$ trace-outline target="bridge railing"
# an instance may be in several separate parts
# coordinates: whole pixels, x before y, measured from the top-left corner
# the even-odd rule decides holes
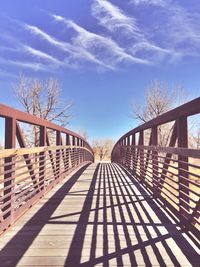
[[[188,149],[188,142],[189,138],[188,129],[188,119],[189,117],[200,113],[200,97],[192,101],[166,113],[130,131],[121,137],[115,145],[113,149],[111,158],[113,162],[119,163],[135,175],[136,178],[150,189],[155,197],[160,199],[178,219],[181,224],[190,228],[199,234],[200,226],[200,149]],[[170,138],[166,146],[160,146],[160,139],[162,134],[162,130],[167,124],[170,129],[169,134]],[[148,138],[148,144],[146,144]]]
[[[70,172],[83,165],[94,161],[94,157],[93,150],[84,138],[73,132],[47,121],[1,104],[0,106],[0,117],[2,118],[1,127],[5,129],[3,138],[4,140],[4,148],[0,150],[0,233],[13,223],[36,202],[65,177]],[[29,136],[32,132],[33,141],[37,136],[37,146],[32,145],[32,147],[28,146],[26,130],[29,125]]]

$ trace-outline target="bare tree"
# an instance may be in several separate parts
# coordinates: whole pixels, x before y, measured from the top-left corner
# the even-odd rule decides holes
[[[133,103],[132,106],[133,117],[139,121],[140,122],[146,122],[152,119],[157,117],[162,114],[179,105],[184,103],[186,100],[186,93],[184,88],[180,86],[174,86],[174,87],[170,89],[169,86],[159,81],[153,81],[147,89],[145,95],[144,104]]]
[[[187,96],[185,89],[181,86],[177,85],[170,89],[169,86],[159,81],[155,81],[147,88],[145,96],[144,104],[140,104],[136,103],[132,104],[132,109],[133,117],[140,122],[144,123],[152,119],[157,117],[162,114],[177,106],[186,102]],[[158,127],[158,142],[160,146],[165,146],[168,144],[171,133],[173,129],[173,123],[169,123]]]
[[[95,154],[95,158],[98,160],[102,161],[103,160],[110,160],[111,154],[112,149],[114,145],[114,141],[111,139],[102,139],[100,140],[94,140],[93,143],[93,149]]]
[[[195,137],[196,149],[200,149],[200,128],[199,128]]]
[[[38,79],[31,79],[24,76],[20,75],[18,84],[14,85],[15,94],[18,100],[22,105],[26,112],[30,114],[56,123],[62,126],[66,126],[69,122],[71,118],[70,111],[73,104],[72,102],[65,104],[61,101],[61,86],[58,80],[51,78],[44,82]],[[37,127],[33,126],[32,130],[34,134],[34,145],[37,145],[38,141],[38,132]]]
[[[13,87],[14,88],[17,98],[24,108],[28,113],[39,117],[59,124],[65,127],[69,122],[71,117],[69,112],[73,104],[72,102],[68,103],[64,106],[61,100],[61,86],[58,80],[50,77],[47,81],[43,82],[38,79],[30,79],[22,75],[20,75],[19,83]]]
[[[196,149],[200,149],[200,127],[198,126],[196,127],[195,127],[191,130],[190,128],[189,131],[189,147],[192,148]]]

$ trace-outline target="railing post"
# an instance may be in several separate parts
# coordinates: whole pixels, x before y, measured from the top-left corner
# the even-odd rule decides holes
[[[86,152],[84,148],[83,153],[83,160],[85,163],[85,154]],[[83,141],[83,146],[85,149],[85,141]]]
[[[152,174],[153,186],[155,197],[157,196],[159,180],[158,175],[158,152],[155,150],[153,150],[152,153]],[[158,130],[157,126],[153,126],[152,128],[151,139],[151,143],[153,146],[157,146],[158,144]]]
[[[81,140],[81,163],[83,163],[83,140]]]
[[[58,179],[60,176],[60,163],[61,155],[61,151],[62,150],[58,149],[56,151],[56,171],[57,175],[56,175]],[[61,133],[60,131],[56,131],[56,146],[60,146],[61,144]]]
[[[78,143],[79,147],[78,149],[79,155],[79,164],[81,164],[82,160],[82,149],[80,148],[82,145],[82,141],[79,137],[78,141],[79,139]]]
[[[79,149],[80,144],[80,140],[77,136],[77,147],[78,145],[77,151],[78,155],[77,156],[77,163],[79,166],[80,162],[80,147]]]
[[[75,156],[75,147],[74,149],[75,143],[75,136],[72,136],[72,147],[73,145],[72,152],[72,167],[76,166],[75,165],[75,159],[76,161]]]
[[[4,206],[3,211],[4,213],[7,209],[9,211],[4,214],[4,219],[10,217],[10,222],[11,224],[13,219],[14,203],[14,196],[15,176],[15,167],[16,169],[15,162],[15,156],[11,156],[13,157],[9,157],[5,158],[4,162],[6,165],[4,168],[4,172],[6,172],[4,175],[4,196],[5,196],[4,200],[4,204],[8,203],[8,204]],[[17,147],[16,146],[16,120],[13,118],[5,118],[5,149],[9,149]],[[7,194],[11,194],[10,195],[6,197]]]
[[[45,152],[40,152],[39,155],[39,186],[40,190],[43,190],[44,189],[45,173]],[[44,126],[40,126],[40,136],[39,143],[40,141],[39,145],[41,146],[45,146],[46,144],[46,127]]]
[[[188,162],[188,158],[187,156],[179,155],[178,158],[178,167],[179,187],[179,201],[180,215],[180,219],[184,219],[183,218],[187,219],[189,215],[189,189]],[[187,117],[181,117],[177,119],[177,126],[178,147],[188,148],[188,132]]]
[[[133,147],[131,148],[131,152],[132,166],[131,167],[133,172],[135,173],[136,169],[135,167],[136,161],[136,152],[135,154],[136,150],[135,152],[135,147]],[[135,134],[132,134],[132,141],[131,146],[135,146]]]
[[[140,176],[142,180],[145,180],[144,173],[144,150],[141,148],[139,148],[140,152]],[[139,146],[143,146],[144,144],[144,132],[142,131],[140,131],[139,140]]]
[[[130,144],[130,134],[126,139],[126,165],[128,168],[129,170],[130,168],[130,151],[131,153]]]
[[[125,141],[124,138],[121,142],[121,164],[124,165],[125,163],[125,159],[124,161],[125,157],[124,149],[125,145]]]
[[[72,168],[71,167],[71,153],[70,148],[67,148],[66,151],[66,156],[68,159],[68,169]],[[70,146],[70,138],[69,134],[66,134],[66,146]]]

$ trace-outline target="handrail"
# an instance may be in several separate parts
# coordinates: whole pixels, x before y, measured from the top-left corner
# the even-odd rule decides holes
[[[177,119],[182,117],[186,117],[194,115],[200,113],[200,97],[197,98],[187,103],[182,105],[163,114],[131,130],[122,136],[116,143],[113,149],[113,151],[115,147],[118,143],[119,142],[126,137],[127,137],[132,134],[151,128],[154,126],[158,126],[171,121],[174,121],[175,117]]]
[[[90,150],[93,151],[90,145],[89,144],[83,137],[76,133],[72,131],[61,126],[55,124],[51,122],[35,116],[29,114],[16,109],[3,104],[0,104],[0,117],[7,118],[11,118],[17,121],[22,122],[23,122],[38,126],[46,127],[46,128],[61,132],[80,139],[85,142]]]
[[[200,225],[200,149],[188,149],[188,117],[193,115],[200,114],[200,97],[163,114],[156,118],[133,129],[122,136],[116,143],[112,151],[111,156],[111,161],[122,165],[125,169],[129,171],[142,183],[149,189],[150,189],[155,197],[160,199],[166,205],[167,205],[182,225],[187,227],[199,235]],[[170,123],[171,131],[170,139],[166,147],[159,146],[159,140],[158,132],[165,123]],[[144,135],[148,132],[148,138]],[[136,140],[136,133],[138,136],[138,140]],[[148,145],[143,144],[148,141]]]
[[[0,234],[12,224],[36,202],[72,171],[94,161],[94,153],[91,147],[85,139],[79,135],[65,128],[40,118],[28,114],[13,108],[0,104],[0,117],[4,118],[5,124],[4,149],[0,151]],[[21,122],[25,123],[31,126],[37,126],[37,131],[38,139],[35,147],[27,147],[23,126]],[[49,136],[48,129],[55,131],[55,137]],[[37,133],[33,131],[33,136]],[[50,144],[54,140],[54,145]]]

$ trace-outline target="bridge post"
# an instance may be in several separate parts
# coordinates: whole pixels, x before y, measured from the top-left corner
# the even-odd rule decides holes
[[[189,179],[188,170],[188,157],[183,155],[179,155],[178,158],[178,167],[179,187],[179,200],[180,216],[180,220],[184,219],[183,218],[187,219],[189,214],[189,182],[188,177]],[[188,148],[188,130],[187,117],[181,117],[177,119],[177,127],[178,147]]]
[[[133,172],[135,173],[136,168],[135,167],[136,158],[135,147],[133,148],[134,147],[131,148],[131,152],[132,166],[131,167]],[[131,146],[134,146],[135,146],[135,134],[132,134],[132,141]]]
[[[56,151],[56,171],[57,175],[56,175],[58,179],[60,176],[60,164],[61,154],[61,150],[59,149],[57,150]],[[61,133],[60,131],[56,131],[56,146],[60,146],[61,144]]]
[[[14,195],[15,175],[15,156],[10,156],[12,157],[6,157],[4,161],[5,166],[4,167],[4,198],[4,204],[6,204],[3,209],[4,215],[4,219],[10,217],[10,222],[11,224],[13,219],[14,201]],[[16,119],[14,118],[5,118],[5,149],[9,149],[17,147],[16,146]],[[9,210],[8,211],[8,212],[5,211]]]
[[[83,148],[81,148],[81,164],[83,161]],[[81,147],[83,147],[83,140],[81,140]]]
[[[140,148],[140,154],[139,152],[140,160],[140,175],[143,181],[145,180],[144,173],[144,150]],[[143,146],[144,144],[144,134],[143,129],[141,132],[140,130],[139,141],[139,146]]]
[[[131,152],[130,145],[130,136],[127,136],[126,139],[126,146],[125,150],[126,148],[125,159],[125,164],[130,170],[130,162],[131,164],[130,160],[131,162],[130,155],[130,150]]]
[[[122,141],[122,164],[125,165],[125,153],[126,149],[125,151],[126,147],[125,149],[126,145],[126,140],[125,137]]]
[[[45,161],[46,157],[45,152],[40,152],[39,155],[39,186],[40,190],[43,190],[44,189],[45,173],[45,164],[46,166]],[[39,145],[41,146],[45,146],[46,144],[46,135],[47,135],[46,131],[46,127],[44,126],[40,126],[40,136],[39,143],[40,141]]]
[[[157,196],[158,190],[159,181],[158,174],[158,152],[155,150],[153,150],[152,153],[152,173],[153,185],[155,197]],[[153,126],[152,128],[151,141],[151,145],[156,146],[158,145],[158,137],[157,126]]]
[[[68,169],[71,168],[71,157],[70,148],[67,148],[66,151],[66,156],[68,159]],[[66,146],[70,146],[70,138],[69,134],[66,134]]]
[[[75,148],[73,147],[72,150],[72,158],[71,156],[72,160],[72,167],[76,166],[75,165]],[[75,146],[75,145],[76,141],[75,143],[75,138],[76,137],[72,136],[72,146],[74,146]]]
[[[80,163],[80,147],[79,149],[80,144],[80,140],[81,139],[77,138],[77,146],[78,146],[77,151],[78,153],[77,160],[78,166]]]

